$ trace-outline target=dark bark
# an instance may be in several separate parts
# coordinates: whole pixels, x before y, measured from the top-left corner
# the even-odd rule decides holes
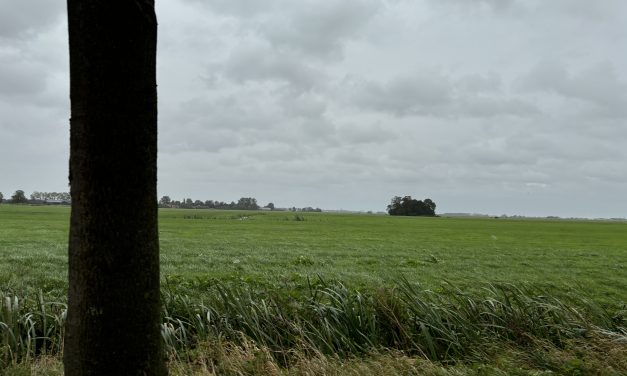
[[[71,116],[70,125],[70,179],[72,203],[69,246],[69,281],[68,308],[64,349],[65,375],[164,375],[166,371],[161,342],[160,326],[159,257],[156,186],[157,128],[156,51],[157,27],[153,0],[68,0]]]

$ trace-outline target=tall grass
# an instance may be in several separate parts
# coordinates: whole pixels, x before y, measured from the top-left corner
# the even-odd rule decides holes
[[[3,299],[0,309],[0,368],[30,359],[40,355],[61,353],[63,333],[66,311],[66,304],[57,302],[46,302],[42,293],[40,291],[35,299],[21,299],[14,295],[0,294]]]
[[[449,363],[480,361],[490,357],[495,349],[495,343],[518,348],[531,347],[540,340],[562,349],[569,340],[583,340],[593,336],[627,344],[627,329],[625,311],[607,312],[588,300],[571,298],[567,301],[550,296],[530,287],[518,287],[511,285],[486,285],[482,293],[466,293],[446,283],[438,292],[425,290],[404,280],[395,288],[366,293],[350,289],[340,283],[330,284],[319,281],[311,286],[307,295],[290,297],[265,289],[256,290],[249,285],[227,287],[217,282],[207,293],[205,303],[195,303],[171,290],[164,289],[164,300],[166,308],[164,336],[170,352],[175,353],[199,341],[216,338],[243,345],[249,340],[267,349],[280,364],[288,364],[294,352],[346,356],[391,350],[419,356],[429,360]]]
[[[492,362],[504,348],[534,357],[539,346],[564,350],[576,343],[585,354],[600,338],[608,353],[619,348],[618,354],[627,354],[627,316],[625,309],[610,313],[590,301],[579,298],[557,298],[533,287],[504,284],[488,284],[479,292],[467,293],[446,282],[438,291],[426,290],[406,281],[400,281],[396,287],[364,292],[352,289],[340,283],[328,283],[320,279],[310,283],[307,292],[301,295],[289,294],[282,290],[246,284],[228,285],[217,282],[208,285],[201,301],[193,300],[179,291],[177,285],[166,283],[162,289],[163,315],[162,333],[168,357],[183,363],[196,356],[198,348],[209,343],[231,353],[252,353],[274,367],[284,368],[297,367],[310,359],[348,359],[375,354],[397,354],[446,365]],[[23,299],[5,294],[0,312],[0,367],[31,361],[41,355],[61,355],[65,307],[63,303],[45,301],[41,293],[34,299]],[[619,363],[622,368],[616,373],[627,372],[627,364]]]

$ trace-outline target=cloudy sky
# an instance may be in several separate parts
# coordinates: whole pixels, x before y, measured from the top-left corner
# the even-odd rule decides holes
[[[156,0],[159,23],[158,73],[160,110],[159,196],[229,201],[252,195],[262,204],[382,211],[395,194],[434,199],[438,212],[470,212],[494,214],[581,217],[627,217],[627,1],[616,0]],[[0,0],[0,190],[6,197],[17,191],[67,191],[69,135],[68,63],[65,0]]]

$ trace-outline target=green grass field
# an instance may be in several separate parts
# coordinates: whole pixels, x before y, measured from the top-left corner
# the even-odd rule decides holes
[[[240,281],[292,288],[304,287],[308,277],[335,280],[360,288],[394,284],[402,277],[428,288],[436,288],[446,280],[465,290],[487,282],[527,283],[548,288],[557,293],[567,293],[573,289],[586,294],[603,305],[615,305],[627,302],[627,223],[590,221],[394,217],[373,215],[273,212],[254,212],[162,209],[160,213],[160,230],[162,278],[195,288],[216,279],[223,281]],[[21,292],[41,289],[53,295],[64,296],[66,288],[66,257],[69,208],[60,207],[0,205],[0,288]]]
[[[472,218],[425,218],[346,214],[162,209],[160,215],[161,268],[164,304],[163,332],[172,374],[363,375],[493,375],[586,374],[617,375],[627,373],[627,222]],[[0,326],[0,375],[61,374],[60,353],[67,266],[69,207],[0,205]],[[43,351],[52,357],[33,356]]]

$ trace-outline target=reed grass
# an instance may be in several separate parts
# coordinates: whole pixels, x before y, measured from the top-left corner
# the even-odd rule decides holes
[[[0,310],[0,367],[19,363],[29,359],[49,354],[58,354],[62,352],[62,341],[66,310],[66,304],[58,302],[45,302],[43,293],[39,292],[35,299],[21,299],[14,295],[0,294],[3,298]]]
[[[280,290],[243,283],[229,285],[216,281],[205,290],[203,301],[197,301],[177,291],[177,286],[165,284],[162,291],[163,309],[162,333],[166,354],[174,370],[214,374],[291,374],[298,371],[304,374],[338,374],[330,371],[333,367],[351,364],[356,368],[345,374],[366,374],[389,361],[392,356],[399,359],[398,367],[390,369],[399,374],[424,374],[417,371],[429,364],[434,373],[462,369],[468,371],[477,365],[494,366],[503,353],[528,365],[557,373],[590,369],[590,359],[595,359],[595,367],[605,366],[604,374],[627,374],[627,361],[621,360],[627,353],[627,317],[625,309],[609,312],[586,299],[559,299],[531,286],[515,286],[508,284],[487,284],[478,292],[465,292],[445,282],[438,291],[424,289],[403,279],[394,287],[364,293],[337,282],[328,283],[320,279],[309,283],[307,294],[295,296]],[[60,302],[46,302],[44,294],[22,299],[5,293],[0,314],[0,368],[15,370],[50,356],[60,359],[66,306]],[[598,363],[599,353],[605,354],[604,363]],[[564,353],[570,357],[560,365]]]
[[[330,284],[317,282],[305,296],[287,298],[276,291],[256,290],[249,285],[228,287],[218,282],[206,293],[207,301],[199,304],[166,289],[164,293],[168,330],[163,332],[171,352],[186,348],[192,343],[214,338],[220,338],[235,343],[244,343],[249,340],[269,350],[280,363],[289,363],[290,354],[294,351],[346,356],[384,350],[393,350],[435,361],[449,363],[481,360],[490,357],[495,342],[518,348],[525,348],[540,340],[562,349],[568,341],[595,335],[621,342],[627,342],[627,330],[625,311],[608,312],[589,300],[571,298],[567,301],[554,297],[528,286],[519,287],[507,284],[485,286],[481,293],[466,293],[449,284],[444,284],[439,291],[424,290],[406,281],[402,281],[394,288],[365,293],[350,289],[340,283]]]

